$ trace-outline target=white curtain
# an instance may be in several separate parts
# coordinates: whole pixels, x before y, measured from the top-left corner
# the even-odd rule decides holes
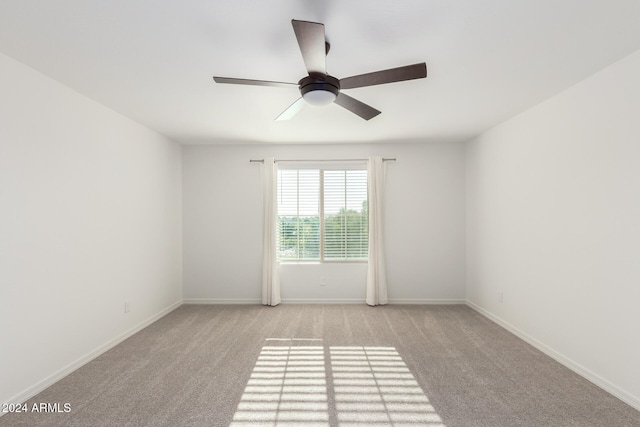
[[[369,222],[368,226],[369,232],[367,285],[366,294],[366,303],[372,306],[379,305],[383,305],[387,303],[387,291],[384,236],[384,210],[385,188],[385,164],[381,156],[369,157],[368,168],[368,208]]]
[[[277,254],[277,164],[273,158],[265,158],[262,169],[263,209],[263,266],[262,289],[262,304],[272,306],[280,304],[281,300],[280,293],[279,266]]]

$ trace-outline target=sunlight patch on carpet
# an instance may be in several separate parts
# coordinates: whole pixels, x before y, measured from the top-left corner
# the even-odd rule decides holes
[[[405,363],[394,347],[332,346],[328,348],[329,360],[325,359],[325,346],[292,346],[292,339],[272,339],[268,341],[290,341],[286,344],[263,346],[232,420],[231,427],[288,426],[307,426],[312,427],[329,426],[331,422],[343,427],[384,426],[419,426],[446,427]],[[335,412],[329,413],[329,403],[335,406]],[[327,371],[331,372],[329,385],[327,381]]]
[[[338,423],[342,427],[359,426],[434,426],[444,427],[443,423],[421,388],[394,347],[357,347],[330,347],[330,352],[333,386]]]
[[[234,427],[242,427],[302,425],[312,427],[329,426],[324,351],[323,346],[264,346],[259,356],[231,424]]]

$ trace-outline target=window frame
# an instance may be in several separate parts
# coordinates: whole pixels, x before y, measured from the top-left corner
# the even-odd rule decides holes
[[[368,262],[368,243],[366,256],[362,258],[347,258],[345,246],[345,258],[325,258],[325,192],[324,172],[330,170],[344,171],[361,170],[367,172],[366,177],[367,225],[367,243],[368,241],[368,204],[369,200],[368,187],[368,177],[367,162],[353,161],[319,161],[299,163],[297,162],[288,163],[283,167],[278,167],[278,176],[281,170],[319,170],[319,186],[318,190],[319,200],[319,207],[318,211],[319,223],[319,258],[308,258],[286,259],[280,258],[280,242],[281,234],[278,224],[278,239],[276,249],[279,263],[284,264],[311,264],[334,263],[356,263],[360,264]],[[298,183],[297,196],[297,203],[299,203],[300,196]],[[276,217],[279,223],[281,215],[278,210]],[[280,175],[277,178],[277,186],[280,187]],[[299,214],[295,217],[302,217]],[[345,188],[347,183],[345,180]]]

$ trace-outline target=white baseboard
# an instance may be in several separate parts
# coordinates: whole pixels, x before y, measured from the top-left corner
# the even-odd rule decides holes
[[[63,378],[109,350],[133,335],[166,315],[182,305],[181,300],[172,304],[158,313],[150,317],[139,324],[113,339],[93,350],[49,376],[11,398],[7,403],[22,403],[34,396]],[[5,413],[0,412],[0,416]]]
[[[365,299],[351,298],[284,298],[281,304],[366,304]],[[221,305],[228,304],[262,304],[262,300],[254,298],[185,298],[183,302],[185,304]],[[466,304],[466,300],[460,299],[389,299],[389,305],[405,304],[426,305],[443,305]]]
[[[390,299],[387,304],[398,305],[454,305],[462,305],[466,304],[466,300],[462,299]]]
[[[629,393],[569,358],[560,353],[497,316],[479,306],[471,301],[465,300],[468,306],[487,318],[515,335],[526,342],[571,370],[604,390],[627,404],[640,411],[640,398]]]
[[[247,305],[261,305],[262,303],[261,299],[245,299],[223,298],[188,298],[183,301],[186,304],[217,305],[236,305],[240,304]],[[355,299],[283,299],[281,304],[365,304],[365,300]]]
[[[231,298],[186,298],[182,301],[185,304],[217,305],[250,305],[261,304],[261,299],[253,299]]]
[[[364,299],[297,299],[283,299],[281,304],[366,304]]]
[[[261,299],[245,299],[223,298],[187,298],[182,301],[186,304],[219,305],[226,305],[243,304],[250,305],[261,304]],[[388,301],[388,305],[449,305],[466,304],[465,299],[392,299]],[[308,299],[292,298],[282,300],[282,304],[366,304],[365,299]]]

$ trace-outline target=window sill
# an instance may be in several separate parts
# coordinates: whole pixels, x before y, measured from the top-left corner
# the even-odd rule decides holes
[[[332,264],[366,264],[369,262],[366,260],[303,260],[299,261],[291,260],[287,260],[278,262],[282,265],[311,265]]]

